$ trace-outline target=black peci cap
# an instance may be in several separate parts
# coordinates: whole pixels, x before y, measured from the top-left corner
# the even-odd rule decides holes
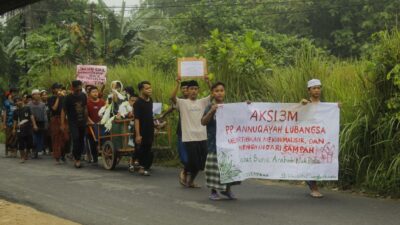
[[[58,88],[62,88],[62,85],[56,82],[57,83],[54,83],[51,87],[53,90]]]
[[[199,87],[199,85],[197,81],[195,80],[190,80],[192,81],[188,81],[187,85],[188,89],[190,87]]]

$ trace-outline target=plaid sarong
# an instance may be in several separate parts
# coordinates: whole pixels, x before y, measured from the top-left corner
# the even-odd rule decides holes
[[[207,187],[213,189],[222,191],[226,191],[228,186],[227,184],[221,184],[220,181],[220,174],[218,166],[217,155],[216,153],[208,153],[206,162],[205,171],[206,179],[206,183]]]

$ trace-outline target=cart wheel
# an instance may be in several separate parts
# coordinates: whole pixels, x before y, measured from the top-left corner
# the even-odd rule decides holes
[[[111,141],[106,141],[103,146],[102,155],[103,165],[105,169],[109,170],[113,170],[117,164],[117,149],[116,149]]]

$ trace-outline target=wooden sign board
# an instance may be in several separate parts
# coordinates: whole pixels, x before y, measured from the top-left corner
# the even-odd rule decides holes
[[[178,76],[182,78],[203,77],[208,74],[207,73],[207,63],[206,59],[202,58],[179,58],[178,61]]]

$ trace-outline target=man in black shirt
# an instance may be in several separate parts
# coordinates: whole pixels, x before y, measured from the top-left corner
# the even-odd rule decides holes
[[[75,162],[74,166],[77,168],[81,168],[81,164],[80,161],[82,153],[84,149],[84,140],[87,123],[88,114],[87,107],[87,99],[86,95],[82,93],[82,82],[78,80],[73,80],[72,85],[73,93],[66,96],[63,104],[63,108],[61,114],[61,129],[65,131],[65,126],[64,119],[66,115],[69,127],[70,134],[72,139],[73,147],[73,154]]]
[[[26,151],[32,147],[32,130],[38,130],[35,119],[31,112],[30,108],[24,105],[23,99],[17,96],[14,100],[18,108],[14,111],[13,118],[13,133],[17,135],[17,139],[18,149],[20,152],[21,159],[21,163],[24,163],[27,158]]]
[[[134,105],[135,127],[135,132],[136,136],[135,140],[136,144],[136,155],[139,161],[140,167],[139,173],[145,176],[150,176],[149,170],[153,162],[152,144],[154,137],[153,107],[153,102],[151,98],[152,91],[151,84],[147,81],[141,81],[138,85],[140,96]]]

